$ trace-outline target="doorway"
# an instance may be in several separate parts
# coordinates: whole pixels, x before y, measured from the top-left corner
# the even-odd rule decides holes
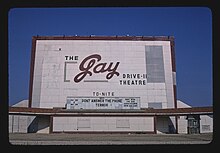
[[[189,115],[187,116],[188,124],[187,128],[188,134],[196,134],[200,133],[200,119],[199,115]]]

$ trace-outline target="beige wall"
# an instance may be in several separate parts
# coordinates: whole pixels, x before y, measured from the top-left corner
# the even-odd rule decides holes
[[[53,117],[53,132],[75,132],[80,131],[78,132],[87,131],[96,132],[98,131],[100,132],[105,131],[105,132],[112,131],[116,131],[114,132],[120,131],[124,132],[128,131],[132,132],[154,132],[154,118],[152,117]]]

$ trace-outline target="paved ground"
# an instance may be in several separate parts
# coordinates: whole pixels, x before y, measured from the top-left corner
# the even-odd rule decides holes
[[[127,144],[125,145],[132,144],[167,144],[207,144],[211,142],[212,140],[212,133],[202,134],[191,134],[193,135],[185,134],[69,134],[65,133],[53,134],[38,134],[34,133],[28,134],[24,134],[12,133],[14,134],[9,134],[9,142],[13,145],[120,145]]]

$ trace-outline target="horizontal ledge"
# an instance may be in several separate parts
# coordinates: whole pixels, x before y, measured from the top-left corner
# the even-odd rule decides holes
[[[36,116],[40,115],[45,116],[178,116],[195,115],[210,115],[214,113],[210,112],[202,112],[186,113],[42,113],[26,112],[9,112],[9,115],[25,115]]]
[[[93,35],[87,36],[69,36],[62,35],[58,36],[33,36],[32,38],[36,40],[125,40],[142,41],[173,41],[174,39],[174,37],[172,36],[97,36]]]

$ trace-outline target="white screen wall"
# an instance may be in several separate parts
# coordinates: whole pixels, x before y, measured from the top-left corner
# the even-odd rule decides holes
[[[147,108],[155,105],[153,103],[163,108],[174,108],[173,77],[171,55],[171,48],[170,41],[151,41],[105,40],[36,40],[32,95],[32,107],[48,108],[59,107],[65,107],[67,102],[71,103],[71,107],[75,109],[134,109]]]

